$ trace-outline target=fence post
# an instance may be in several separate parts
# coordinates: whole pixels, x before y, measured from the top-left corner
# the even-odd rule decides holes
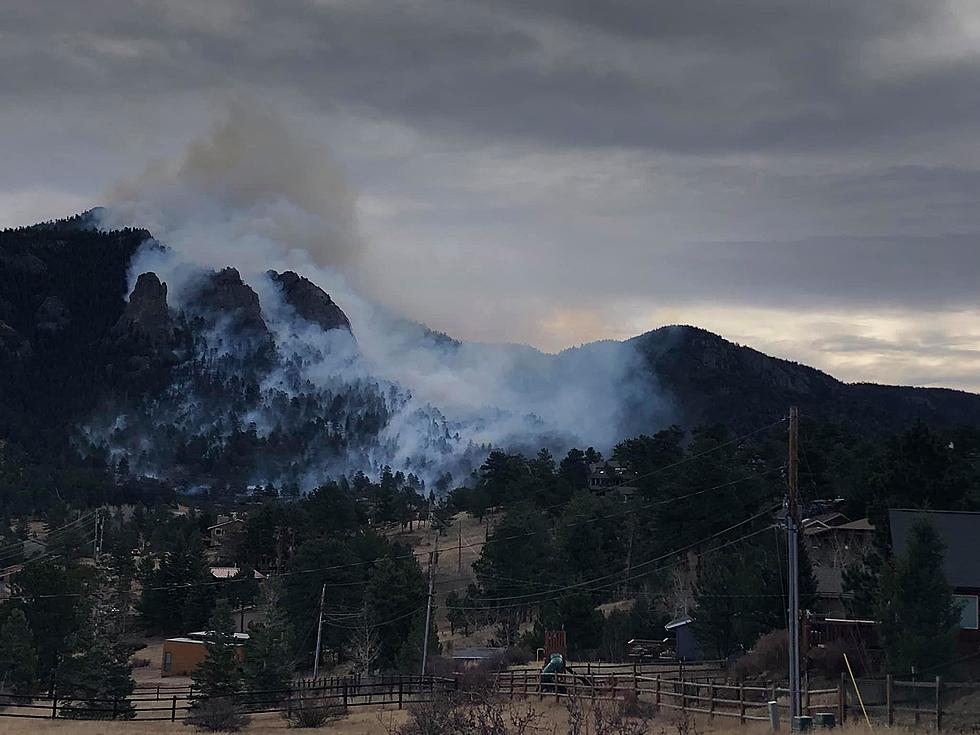
[[[847,684],[845,675],[842,671],[838,685],[838,719],[843,724],[846,720],[847,707],[846,706],[846,688]]]
[[[655,709],[659,714],[661,707],[661,678],[660,674],[657,674],[656,679]]]
[[[528,691],[528,683],[529,673],[526,669],[522,671],[523,685],[523,695],[526,700]]]
[[[345,709],[348,707],[348,685],[346,679],[343,684],[342,697],[343,695],[343,705]]]
[[[686,683],[684,678],[682,674],[680,681],[681,693],[681,711],[685,711],[687,702],[686,693]]]
[[[57,716],[57,696],[56,689],[52,688],[52,711],[51,718],[56,720]]]
[[[716,688],[714,684],[711,684],[709,688],[709,715],[711,720],[714,720],[715,704],[715,700]]]
[[[177,701],[177,697],[175,694],[172,698],[171,717],[171,722],[175,722],[176,718]]]
[[[160,697],[160,690],[161,688],[159,684],[158,684],[156,688],[156,700],[159,701]]]
[[[515,692],[514,679],[514,672],[512,669],[509,673],[509,695],[511,700],[513,700]]]
[[[738,689],[739,709],[739,717],[740,723],[744,724],[746,720],[745,716],[746,714],[745,698],[744,693],[744,685],[740,684]]]
[[[889,728],[894,725],[894,708],[893,685],[893,676],[889,673],[886,677],[886,689],[885,693],[886,697],[886,723]]]
[[[399,676],[398,689],[398,709],[402,709],[403,705],[403,681],[401,676]]]
[[[112,714],[112,719],[115,720],[118,715],[118,706],[119,702],[117,697],[113,699]]]
[[[935,725],[937,732],[942,730],[942,677],[937,674],[935,682]]]

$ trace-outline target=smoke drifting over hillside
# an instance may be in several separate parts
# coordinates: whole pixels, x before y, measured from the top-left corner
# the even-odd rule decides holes
[[[526,346],[458,343],[362,298],[349,283],[371,278],[359,265],[355,199],[340,169],[323,149],[270,111],[239,105],[205,137],[190,144],[180,161],[154,163],[141,176],[113,187],[103,225],[148,227],[158,241],[145,244],[131,263],[130,284],[143,272],[154,271],[169,287],[168,305],[195,335],[180,360],[208,366],[215,382],[254,383],[257,387],[237,408],[233,395],[218,403],[194,392],[201,376],[178,370],[167,399],[150,405],[112,407],[119,415],[95,417],[89,427],[90,437],[106,439],[116,453],[132,454],[144,421],[147,429],[162,422],[181,431],[224,439],[251,424],[259,437],[289,437],[291,431],[308,437],[310,421],[324,434],[289,461],[258,463],[247,480],[254,483],[294,481],[307,489],[333,475],[389,465],[432,479],[441,471],[461,472],[481,460],[489,445],[532,450],[545,446],[560,452],[573,445],[606,448],[630,433],[653,430],[663,422],[665,408],[632,346],[602,342],[550,356]],[[256,294],[274,349],[273,355],[243,354],[226,318],[209,319],[205,330],[193,319],[191,306],[209,272],[233,266]],[[325,330],[300,317],[267,271],[294,271],[324,289],[350,318],[353,334],[341,329]],[[144,453],[145,471],[161,473],[152,452]],[[120,426],[129,427],[130,443],[111,439]],[[301,398],[315,407],[298,413],[288,404]]]

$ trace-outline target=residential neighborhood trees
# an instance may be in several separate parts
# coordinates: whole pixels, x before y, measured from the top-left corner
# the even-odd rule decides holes
[[[936,530],[930,523],[924,521],[913,526],[906,553],[885,564],[880,583],[877,609],[889,669],[896,672],[926,671],[948,662],[953,658],[954,634],[960,618],[960,612],[955,603],[944,573],[945,545]]]

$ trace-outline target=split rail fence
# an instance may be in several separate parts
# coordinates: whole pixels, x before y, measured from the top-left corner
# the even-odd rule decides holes
[[[583,667],[575,667],[573,672],[554,675],[543,675],[536,669],[519,669],[500,672],[496,680],[497,692],[505,697],[570,698],[586,698],[598,700],[620,700],[630,698],[653,705],[656,710],[672,710],[738,719],[742,722],[753,721],[768,721],[768,701],[776,701],[782,709],[788,709],[788,690],[783,688],[736,685],[716,682],[707,674],[681,678],[673,674],[646,675],[631,670],[618,673],[590,672]],[[832,711],[840,716],[841,692],[839,686],[827,689],[807,689],[804,695],[804,709],[809,712]]]
[[[271,713],[284,713],[306,701],[315,700],[315,706],[341,706],[346,707],[391,705],[400,708],[411,703],[431,701],[435,698],[458,689],[458,679],[430,676],[389,676],[363,679],[359,677],[331,678],[297,681],[290,689],[241,692],[232,696],[245,712],[252,714]],[[143,721],[177,721],[186,718],[191,709],[192,692],[190,687],[143,685],[125,700],[100,699],[51,695],[18,696],[5,694],[0,706],[0,717],[39,719],[85,719],[108,720],[122,717]]]

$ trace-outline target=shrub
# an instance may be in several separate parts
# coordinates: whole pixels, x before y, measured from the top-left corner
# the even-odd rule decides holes
[[[286,711],[281,714],[291,728],[318,728],[323,727],[332,722],[347,717],[348,709],[343,703],[332,697],[327,697],[317,694],[301,694],[294,699],[289,700]]]
[[[744,681],[754,679],[763,679],[768,680],[788,677],[788,663],[789,653],[787,632],[783,630],[776,630],[763,635],[757,642],[751,651],[734,663],[731,669],[731,674],[736,681]]]
[[[243,729],[250,723],[250,718],[242,713],[237,705],[234,697],[220,696],[198,700],[191,713],[185,720],[185,724],[194,726],[201,730],[213,732],[235,732]]]

